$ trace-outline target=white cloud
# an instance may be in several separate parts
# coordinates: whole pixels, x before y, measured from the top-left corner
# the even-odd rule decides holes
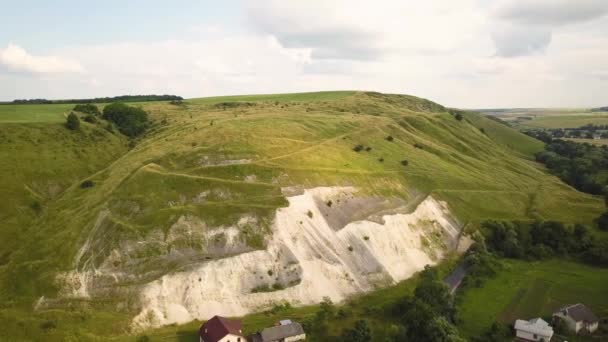
[[[608,0],[537,0],[531,1],[509,0],[502,0],[495,4],[491,12],[491,17],[495,23],[491,33],[496,46],[496,54],[505,57],[515,57],[543,53],[552,41],[553,31],[571,25],[583,23],[603,17],[608,13]]]
[[[19,46],[13,44],[9,44],[6,48],[0,50],[0,65],[11,71],[41,74],[58,73],[76,73],[83,72],[84,68],[77,62],[69,59],[55,56],[34,56],[30,54],[24,49]]]

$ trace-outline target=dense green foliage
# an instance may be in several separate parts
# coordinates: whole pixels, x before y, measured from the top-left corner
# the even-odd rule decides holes
[[[538,134],[536,137],[546,142],[545,151],[541,152],[536,155],[536,160],[544,164],[551,172],[559,177],[565,182],[579,190],[589,193],[598,195],[604,193],[604,188],[608,183],[608,179],[602,176],[608,171],[608,147],[604,146],[600,147],[589,144],[582,144],[559,139],[554,140],[544,132]]]
[[[130,137],[134,137],[143,133],[150,125],[147,112],[141,108],[129,106],[123,103],[114,103],[104,107],[103,114],[104,119],[114,123],[118,128],[120,132]]]
[[[86,103],[88,104],[77,104],[73,109],[74,111],[84,113],[86,114],[99,115],[101,114],[97,106],[91,103]]]
[[[67,116],[66,121],[66,127],[71,130],[78,130],[80,127],[80,121],[77,115],[73,113],[71,113]]]
[[[20,99],[9,102],[0,102],[0,104],[74,104],[97,103],[126,102],[137,102],[160,101],[183,100],[182,97],[174,95],[121,95],[123,96],[103,97],[87,99],[72,99],[58,100],[36,99]]]
[[[565,225],[559,222],[548,221],[544,222],[509,222],[489,221],[482,224],[482,229],[488,249],[504,257],[521,259],[536,260],[549,258],[570,256],[579,258],[584,261],[595,265],[608,267],[608,239],[593,236],[587,227],[580,225]]]

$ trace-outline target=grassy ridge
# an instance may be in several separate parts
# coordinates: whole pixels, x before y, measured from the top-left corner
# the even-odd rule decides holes
[[[0,124],[5,123],[57,123],[65,121],[64,113],[68,112],[75,106],[72,104],[42,104],[38,105],[0,105]]]
[[[353,185],[368,193],[407,199],[430,193],[447,202],[463,224],[474,223],[487,219],[556,219],[568,222],[590,223],[603,209],[603,201],[574,191],[527,159],[539,148],[538,143],[504,126],[476,114],[466,114],[464,120],[458,121],[443,107],[430,101],[407,96],[354,92],[268,95],[187,100],[182,106],[159,102],[142,104],[157,124],[128,151],[119,137],[110,134],[93,144],[93,138],[82,136],[82,143],[57,123],[44,140],[52,143],[24,143],[20,148],[2,150],[10,160],[24,170],[20,178],[8,179],[3,186],[14,186],[14,196],[25,196],[23,190],[38,184],[39,176],[26,170],[48,170],[64,184],[60,195],[45,202],[43,214],[13,226],[20,229],[0,230],[0,241],[7,241],[16,236],[19,244],[10,245],[11,254],[0,255],[0,303],[5,303],[0,313],[10,317],[15,332],[23,325],[40,333],[39,323],[48,315],[66,326],[53,332],[57,336],[70,333],[82,338],[127,333],[130,318],[137,310],[136,305],[119,305],[132,300],[132,296],[119,293],[89,301],[67,300],[56,307],[30,315],[32,304],[41,297],[55,298],[61,288],[56,275],[83,265],[74,257],[87,239],[92,240],[92,250],[86,252],[98,267],[111,252],[122,244],[138,246],[137,242],[170,235],[174,223],[181,217],[195,217],[210,227],[232,223],[240,217],[252,216],[262,223],[258,230],[247,226],[251,247],[259,248],[259,234],[267,233],[262,226],[271,220],[275,209],[286,205],[280,188],[290,186],[312,187],[317,186]],[[177,245],[159,238],[154,249],[135,250],[128,258],[140,262],[139,267],[164,272],[177,269],[192,260],[176,260],[165,264],[162,258]],[[38,133],[25,124],[13,140],[19,144]],[[86,177],[96,182],[94,188],[82,189],[77,185]],[[140,268],[116,264],[116,272],[139,272]],[[36,155],[48,155],[49,163],[36,164]],[[151,280],[144,277],[114,287],[131,285]],[[218,102],[252,102],[230,106],[214,106]],[[83,134],[97,132],[98,128],[84,124]],[[64,146],[85,151],[79,154],[66,154]],[[74,322],[83,311],[87,313],[80,328]],[[355,153],[353,147],[360,144],[370,148]],[[3,176],[13,169],[4,169]]]

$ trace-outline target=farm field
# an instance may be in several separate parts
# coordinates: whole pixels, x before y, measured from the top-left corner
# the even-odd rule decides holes
[[[513,323],[515,319],[530,319],[536,317],[549,318],[553,311],[566,304],[583,303],[591,308],[599,316],[605,316],[608,311],[608,293],[605,288],[608,283],[608,270],[560,260],[554,260],[534,262],[528,262],[512,260],[504,260],[505,268],[498,273],[494,278],[487,280],[478,288],[471,287],[465,288],[457,299],[457,311],[460,322],[459,327],[465,336],[478,336],[496,320],[505,323]]]
[[[65,121],[64,113],[69,112],[74,106],[74,104],[38,104],[16,105],[7,104],[3,105],[0,105],[0,124],[5,123],[57,123]]]

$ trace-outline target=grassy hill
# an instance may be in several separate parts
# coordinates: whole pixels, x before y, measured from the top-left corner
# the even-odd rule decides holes
[[[256,217],[259,224],[238,232],[252,249],[263,248],[262,242],[275,210],[287,204],[280,188],[352,185],[369,194],[413,200],[423,194],[431,194],[446,201],[462,223],[473,225],[485,219],[549,219],[590,224],[605,208],[602,200],[570,189],[531,160],[534,153],[543,149],[541,143],[476,113],[467,113],[459,121],[443,106],[413,96],[357,92],[326,92],[320,93],[237,96],[187,100],[181,105],[158,102],[142,103],[156,124],[128,150],[125,138],[84,122],[81,132],[68,131],[55,118],[45,123],[30,123],[42,111],[40,105],[20,105],[18,110],[0,124],[2,161],[0,189],[10,197],[0,208],[0,312],[17,338],[37,338],[41,336],[88,338],[129,332],[129,319],[137,309],[135,294],[116,290],[143,283],[196,262],[191,256],[173,257],[172,250],[200,248],[185,239],[168,240],[175,222],[182,217],[195,218],[210,227],[225,226],[246,215]],[[99,285],[99,295],[90,300],[68,298],[61,292],[64,284],[58,275],[69,270],[112,266],[116,273],[133,275],[130,280]],[[44,113],[64,113],[64,105],[44,105]],[[32,314],[32,308],[43,295],[46,304]],[[126,250],[122,259],[112,259],[113,249]],[[85,190],[78,185],[87,178],[96,184]],[[49,321],[58,326],[50,330],[43,327]]]

